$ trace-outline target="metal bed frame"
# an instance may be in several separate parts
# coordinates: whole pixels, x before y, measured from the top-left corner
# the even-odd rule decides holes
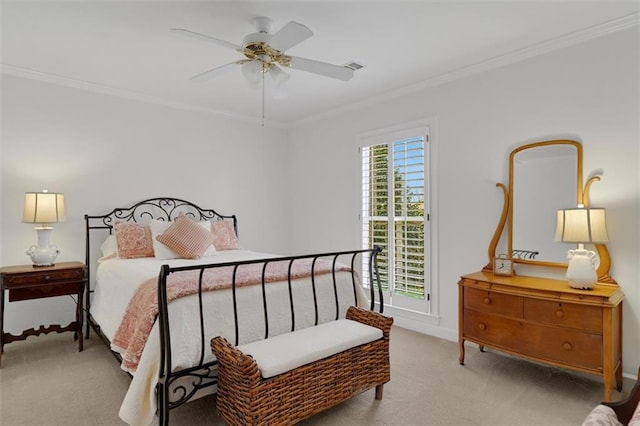
[[[380,313],[384,309],[383,295],[377,263],[377,256],[382,250],[378,247],[370,249],[323,253],[214,264],[179,267],[162,266],[158,278],[158,316],[160,335],[161,359],[158,384],[156,386],[157,414],[161,425],[167,425],[169,421],[169,412],[192,399],[196,393],[202,389],[213,386],[217,383],[216,361],[204,362],[204,352],[208,345],[208,340],[214,336],[204,336],[204,319],[206,315],[203,308],[202,278],[205,270],[226,267],[233,267],[232,292],[236,345],[239,340],[237,303],[236,298],[236,272],[241,265],[262,264],[262,301],[265,325],[265,338],[269,338],[268,309],[265,286],[265,272],[268,264],[277,261],[289,262],[288,285],[291,325],[291,331],[295,330],[294,302],[292,291],[291,267],[296,260],[305,259],[312,259],[311,277],[315,314],[315,324],[318,325],[318,309],[314,269],[317,259],[332,259],[332,276],[337,320],[339,313],[339,307],[336,278],[336,265],[339,259],[350,258],[351,276],[355,302],[356,298],[356,260],[360,259],[368,268],[368,285],[370,292],[370,310],[374,310],[377,303]],[[145,200],[125,208],[117,208],[104,215],[85,215],[86,233],[86,262],[88,266],[85,305],[87,317],[86,336],[89,340],[91,327],[109,348],[110,343],[91,314],[91,279],[92,245],[91,234],[95,231],[112,234],[115,223],[121,221],[145,222],[153,219],[171,221],[175,219],[181,214],[187,215],[196,220],[233,220],[234,229],[237,236],[237,219],[235,215],[222,215],[211,209],[203,209],[188,201],[170,197],[159,197]],[[168,275],[186,270],[200,270],[198,291],[201,351],[198,365],[192,367],[171,371],[171,341],[166,287]],[[119,362],[123,361],[118,353],[112,352]],[[186,377],[190,380],[179,383],[177,381]]]

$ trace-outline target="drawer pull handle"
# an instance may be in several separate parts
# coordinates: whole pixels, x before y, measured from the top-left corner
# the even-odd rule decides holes
[[[555,314],[557,318],[563,318],[564,314],[564,312],[560,309],[558,310],[557,310]]]
[[[488,304],[487,305],[491,304],[491,299],[489,297],[485,297],[483,300],[484,304]]]
[[[45,275],[44,278],[45,282],[46,281],[50,280],[50,276],[49,275]]]
[[[478,325],[478,327],[480,330],[484,330],[486,329],[486,325],[481,323],[481,324]]]
[[[563,344],[563,348],[568,351],[572,349],[572,347],[571,343],[567,342],[566,342]]]

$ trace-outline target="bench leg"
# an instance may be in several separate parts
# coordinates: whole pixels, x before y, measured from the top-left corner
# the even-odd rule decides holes
[[[382,400],[383,396],[383,384],[379,384],[381,385],[377,385],[375,389],[375,400]]]

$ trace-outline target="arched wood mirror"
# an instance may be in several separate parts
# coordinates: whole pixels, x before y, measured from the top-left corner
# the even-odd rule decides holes
[[[569,245],[554,240],[557,210],[584,204],[588,206],[588,190],[590,185],[600,177],[593,177],[583,186],[582,146],[579,142],[571,140],[551,140],[522,145],[514,149],[509,155],[509,181],[508,188],[502,184],[496,184],[504,191],[504,205],[501,218],[489,248],[489,263],[484,269],[492,269],[493,258],[497,255],[496,249],[506,222],[507,228],[507,255],[517,263],[549,267],[566,268]],[[610,260],[607,248],[604,244],[595,244],[598,255],[597,264],[597,273],[599,281],[608,282],[616,282],[609,276]]]

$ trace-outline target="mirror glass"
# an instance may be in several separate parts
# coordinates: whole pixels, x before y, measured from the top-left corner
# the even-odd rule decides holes
[[[554,240],[556,227],[556,210],[576,206],[582,198],[581,192],[582,184],[581,178],[582,170],[580,145],[573,141],[549,141],[542,143],[526,145],[515,150],[511,153],[510,170],[509,249],[513,257],[535,262],[567,263],[567,252],[569,245]]]

